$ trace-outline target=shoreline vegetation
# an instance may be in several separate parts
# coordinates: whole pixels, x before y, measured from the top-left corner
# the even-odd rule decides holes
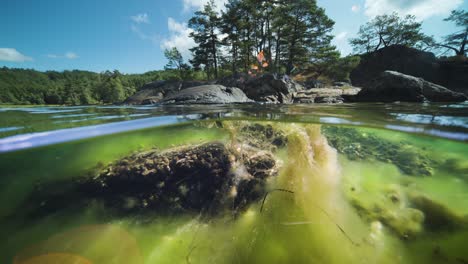
[[[235,1],[227,1],[224,11],[218,13],[214,1],[210,1],[188,21],[195,47],[191,48],[192,58],[187,62],[176,47],[163,51],[168,62],[164,69],[138,74],[123,74],[116,70],[98,73],[79,70],[42,72],[31,69],[0,68],[0,104],[36,105],[74,105],[119,104],[156,81],[199,81],[214,85],[224,78],[236,78],[240,73],[253,78],[271,75],[286,76],[300,84],[307,90],[311,88],[329,88],[354,85],[364,88],[383,71],[390,70],[417,77],[467,95],[466,87],[468,83],[468,61],[466,57],[468,30],[468,12],[464,10],[455,10],[444,20],[455,25],[453,32],[439,41],[423,32],[421,23],[412,15],[402,17],[396,13],[378,16],[361,26],[355,39],[349,40],[355,53],[344,57],[332,43],[334,22],[315,1],[279,1],[275,4],[266,1],[259,4],[249,0]],[[404,53],[409,50],[411,58],[400,58],[400,66],[394,66],[392,61],[383,57],[380,65],[368,64],[384,50],[399,49]],[[435,74],[428,64],[443,65],[442,70]],[[416,65],[404,67],[411,60],[416,60]],[[389,54],[388,58],[400,54]],[[358,79],[356,72],[361,74]],[[324,100],[329,103],[334,101]]]

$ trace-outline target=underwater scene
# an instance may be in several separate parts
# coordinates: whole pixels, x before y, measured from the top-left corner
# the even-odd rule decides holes
[[[81,264],[98,263],[128,264],[173,263],[468,263],[468,104],[451,105],[431,104],[364,104],[271,106],[267,105],[244,106],[90,107],[0,107],[0,236],[0,263],[24,264],[65,263]]]

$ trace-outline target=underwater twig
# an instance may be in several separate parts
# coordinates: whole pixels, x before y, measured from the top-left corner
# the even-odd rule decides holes
[[[358,243],[354,242],[341,226],[335,222],[331,216],[321,207],[315,204],[313,204],[327,216],[331,222],[335,224],[335,225],[341,232],[352,244],[356,246],[360,246]],[[278,191],[285,192],[289,193],[294,194],[294,192],[286,189],[277,188],[279,189],[274,189],[271,191],[266,193],[263,199],[262,204],[260,210],[260,212],[262,212],[266,198],[267,198],[268,194],[274,191]],[[310,222],[302,222],[299,224],[303,224],[308,223]],[[299,223],[294,223],[297,224]]]
[[[187,264],[191,264],[190,257],[190,256],[196,247],[197,246],[192,246],[189,251],[187,255],[186,256],[186,260]]]
[[[336,225],[336,226],[341,232],[352,244],[356,246],[360,246],[359,244],[353,241],[350,237],[339,224],[336,223],[333,219],[328,213],[327,211],[326,211],[321,207],[315,204],[313,205],[320,209],[327,217],[328,217],[330,221]]]
[[[277,188],[279,189],[274,189],[270,191],[265,193],[264,198],[263,198],[260,210],[260,214],[263,210],[264,204],[267,197],[269,193],[276,191],[286,192],[289,193],[294,194],[294,192],[286,189]]]

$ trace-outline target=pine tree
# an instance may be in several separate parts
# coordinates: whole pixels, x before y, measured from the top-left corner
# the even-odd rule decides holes
[[[205,5],[203,10],[195,12],[195,16],[189,20],[189,27],[193,29],[193,31],[190,35],[198,46],[191,49],[194,58],[190,61],[194,67],[199,69],[204,65],[208,76],[210,76],[212,68],[215,78],[218,78],[218,57],[219,47],[221,43],[218,37],[220,25],[220,18],[215,9],[216,7],[213,0],[211,0]]]
[[[180,79],[183,80],[187,78],[189,67],[184,61],[182,56],[178,49],[175,47],[171,48],[173,49],[165,49],[164,54],[168,62],[165,66],[165,70],[176,70],[178,74]]]
[[[465,56],[468,51],[467,38],[468,40],[468,11],[458,10],[453,10],[448,18],[443,20],[455,23],[455,25],[462,29],[458,31],[446,36],[443,43],[438,44],[438,46],[454,51],[457,56]]]
[[[432,38],[427,36],[421,32],[421,23],[416,21],[416,16],[408,15],[403,18],[399,17],[397,13],[392,13],[394,14],[377,16],[372,20],[359,28],[358,37],[350,40],[350,44],[353,46],[355,51],[360,52],[372,52],[384,47],[387,47],[393,45],[404,45],[410,47],[416,47],[419,45],[432,42]]]

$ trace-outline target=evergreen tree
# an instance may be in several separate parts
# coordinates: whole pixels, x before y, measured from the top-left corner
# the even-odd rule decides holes
[[[164,54],[168,62],[165,66],[165,70],[176,70],[180,79],[182,80],[186,79],[188,75],[189,67],[186,63],[185,65],[182,55],[176,47],[171,48],[173,49],[165,49]]]
[[[454,22],[456,26],[461,28],[460,30],[446,36],[443,43],[438,44],[438,46],[454,51],[457,56],[466,56],[468,49],[467,41],[468,35],[468,11],[458,10],[453,10],[448,18],[444,19],[444,21]]]
[[[204,65],[206,71],[209,77],[212,70],[215,78],[218,78],[218,57],[219,47],[221,43],[218,38],[220,22],[220,18],[215,10],[216,7],[213,0],[211,0],[205,5],[203,10],[195,12],[195,16],[189,20],[189,27],[193,29],[193,31],[190,35],[198,46],[191,49],[193,56],[191,63],[195,68],[199,69]]]
[[[99,86],[98,92],[100,96],[101,101],[105,103],[111,103],[120,102],[125,99],[125,91],[120,78],[120,73],[117,71],[112,72],[106,71],[103,75],[104,79],[103,83]]]
[[[356,52],[370,52],[375,51],[381,48],[393,45],[404,45],[410,47],[415,47],[423,45],[423,44],[432,42],[432,38],[427,36],[421,32],[422,23],[416,22],[415,16],[409,15],[403,18],[399,17],[397,13],[392,13],[394,14],[376,16],[373,20],[360,27],[357,38],[351,39],[350,42]]]
[[[222,13],[221,33],[228,35],[222,40],[222,45],[228,46],[229,50],[229,54],[227,60],[231,63],[232,73],[236,74],[241,66],[240,56],[241,38],[241,19],[239,15],[240,7],[240,0],[229,0],[226,5],[226,11]]]

